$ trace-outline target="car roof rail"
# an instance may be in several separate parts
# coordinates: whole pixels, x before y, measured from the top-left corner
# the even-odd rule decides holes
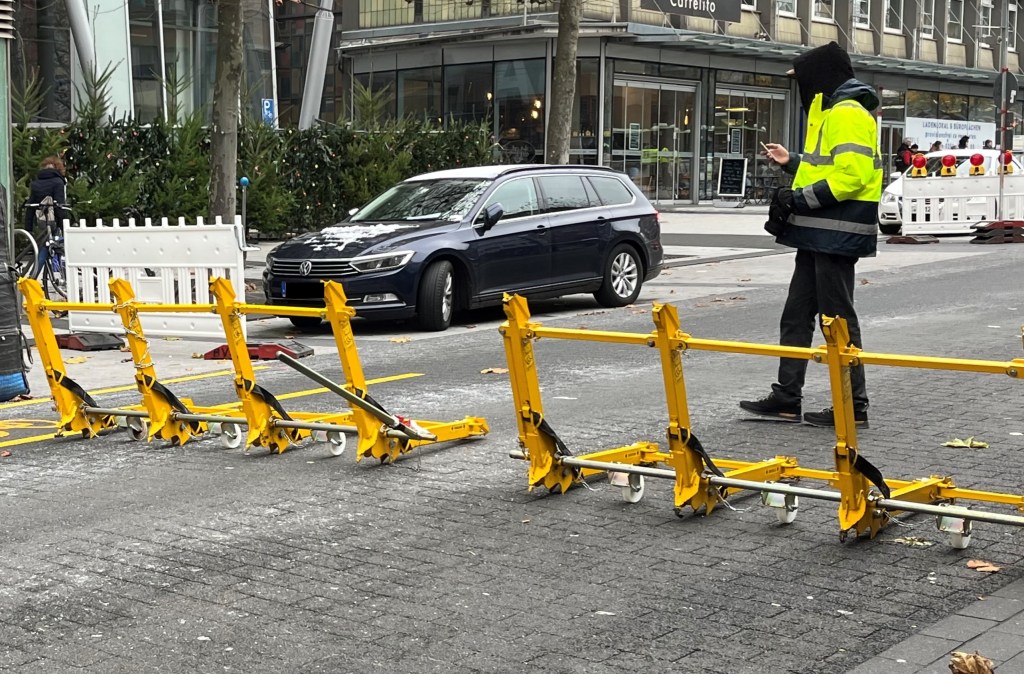
[[[622,172],[607,166],[599,165],[573,164],[530,164],[528,165],[511,165],[506,169],[502,171],[501,175],[506,175],[511,173],[544,170],[582,170],[613,173],[620,173]]]

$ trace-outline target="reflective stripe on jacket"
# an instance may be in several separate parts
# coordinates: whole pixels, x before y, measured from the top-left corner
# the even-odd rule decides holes
[[[800,249],[857,257],[874,256],[877,245],[877,210],[882,191],[883,165],[877,142],[877,128],[874,116],[857,100],[849,95],[870,87],[851,79],[836,91],[830,105],[823,105],[823,95],[817,94],[808,115],[808,125],[803,154],[798,158],[793,187],[795,208],[785,232],[778,238],[778,243]]]

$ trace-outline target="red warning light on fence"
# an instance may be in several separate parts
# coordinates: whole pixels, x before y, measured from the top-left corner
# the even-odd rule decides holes
[[[1004,165],[1010,165],[1012,161],[1013,155],[1012,151],[1008,150],[1003,153],[1002,161]]]
[[[918,154],[914,156],[912,161],[915,168],[925,168],[927,161],[923,154]]]
[[[970,164],[973,166],[979,166],[983,165],[985,160],[983,155],[979,153],[976,153],[970,156]]]
[[[942,157],[941,162],[944,167],[950,167],[955,166],[956,162],[956,157],[953,155],[946,155]]]

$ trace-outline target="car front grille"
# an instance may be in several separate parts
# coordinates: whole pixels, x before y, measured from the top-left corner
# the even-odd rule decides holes
[[[308,260],[311,264],[311,270],[304,275],[301,270],[302,264],[307,261],[302,259],[274,259],[271,265],[271,273],[276,275],[297,277],[308,276],[317,278],[322,277],[334,277],[355,274],[356,270],[351,266],[348,260],[340,260],[318,259]]]

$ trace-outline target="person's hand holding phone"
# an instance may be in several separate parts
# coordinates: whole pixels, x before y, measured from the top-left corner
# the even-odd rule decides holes
[[[766,144],[762,142],[761,144],[764,149],[764,154],[770,161],[782,166],[786,165],[789,161],[789,153],[787,149],[780,144],[770,143]]]

